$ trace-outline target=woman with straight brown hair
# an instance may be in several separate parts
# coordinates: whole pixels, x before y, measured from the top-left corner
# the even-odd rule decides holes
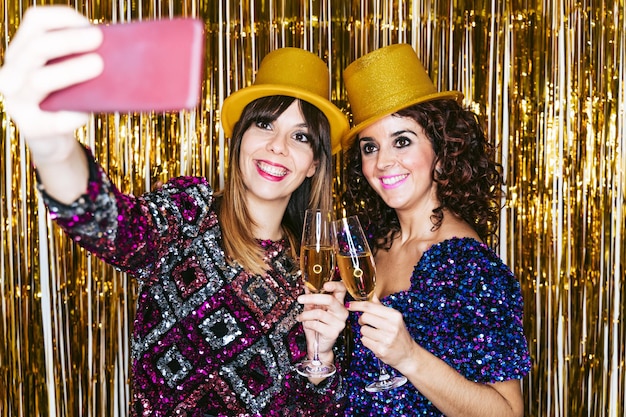
[[[302,278],[296,262],[305,208],[330,208],[331,154],[349,125],[342,112],[328,100],[329,82],[328,68],[318,56],[297,48],[281,48],[270,53],[263,59],[253,84],[234,93],[225,101],[221,115],[226,136],[231,137],[227,183],[222,193],[214,193],[205,178],[184,176],[171,179],[160,188],[140,196],[122,194],[87,149],[75,139],[74,131],[88,121],[88,114],[68,111],[46,112],[38,104],[53,91],[96,77],[102,70],[102,60],[94,51],[103,40],[100,29],[68,7],[38,7],[29,10],[8,50],[0,74],[0,90],[4,95],[5,110],[19,126],[36,167],[42,195],[53,219],[78,243],[98,257],[137,278],[140,287],[132,341],[132,416],[331,416],[342,407],[339,373],[322,380],[300,377],[292,367],[314,351],[314,334],[319,331],[319,359],[335,362],[334,345],[345,324],[344,289],[339,283],[325,283],[326,294],[303,294]]]

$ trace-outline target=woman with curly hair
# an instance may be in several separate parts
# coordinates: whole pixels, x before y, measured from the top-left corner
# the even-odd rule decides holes
[[[488,142],[475,114],[459,105],[462,94],[454,91],[438,92],[410,45],[392,45],[367,54],[345,68],[344,79],[353,116],[353,127],[342,142],[346,160],[346,182],[342,202],[347,213],[358,215],[370,237],[377,270],[374,301],[349,301],[350,325],[355,337],[346,376],[349,404],[346,415],[518,417],[524,415],[520,380],[530,370],[530,361],[522,324],[523,303],[519,284],[510,270],[486,243],[497,230],[503,183],[499,164],[495,162],[493,146]],[[391,374],[403,374],[409,382],[390,390],[372,393],[363,389],[378,373],[377,356]]]

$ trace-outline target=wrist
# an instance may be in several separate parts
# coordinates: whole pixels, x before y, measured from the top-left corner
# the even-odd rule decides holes
[[[71,162],[82,152],[82,146],[73,135],[64,135],[53,139],[49,138],[37,140],[27,140],[28,145],[32,160],[36,166],[56,165]]]
[[[409,353],[404,358],[395,368],[404,375],[412,375],[416,373],[419,369],[422,362],[420,352],[423,348],[413,341],[412,347]]]
[[[318,352],[318,357],[321,362],[332,363],[334,363],[334,352],[331,350],[327,352]],[[313,354],[311,354],[310,358],[312,361],[313,357]]]
[[[90,175],[89,161],[86,149],[78,142],[74,140],[74,146],[71,151],[64,155],[62,151],[55,156],[51,155],[42,159],[34,157],[33,161],[37,174],[37,178],[39,183],[38,188],[46,194],[49,198],[53,199],[62,204],[68,205],[73,203],[86,192]]]

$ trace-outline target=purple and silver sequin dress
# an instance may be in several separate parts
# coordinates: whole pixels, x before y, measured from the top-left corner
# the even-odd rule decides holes
[[[382,303],[401,312],[408,330],[416,342],[452,367],[469,380],[482,383],[490,383],[521,378],[528,373],[531,365],[522,323],[523,307],[520,286],[510,270],[488,246],[469,238],[447,240],[433,246],[425,252],[413,272],[409,290],[393,294],[382,299]],[[363,387],[378,376],[375,356],[360,343],[360,331],[356,314],[351,313],[349,321],[355,334],[355,344],[345,380],[349,401],[345,416],[444,416],[409,383],[393,390],[379,393],[367,393]]]
[[[204,178],[182,177],[171,180],[160,189],[138,197],[120,194],[89,154],[91,167],[89,187],[85,195],[70,206],[59,204],[43,194],[51,215],[72,238],[98,257],[137,278],[139,282],[139,295],[132,342],[132,381],[133,398],[130,411],[132,416],[333,416],[341,406],[340,377],[332,377],[316,387],[293,371],[293,365],[307,356],[303,328],[295,319],[302,307],[296,300],[302,289],[299,275],[290,255],[287,241],[260,241],[272,269],[262,276],[252,274],[226,261],[221,242],[221,230],[213,205],[213,193]]]

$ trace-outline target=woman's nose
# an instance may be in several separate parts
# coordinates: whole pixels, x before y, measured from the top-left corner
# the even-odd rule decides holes
[[[394,157],[392,152],[381,148],[381,149],[378,150],[377,155],[376,165],[378,169],[383,170],[388,168],[393,165],[394,161]]]
[[[276,134],[268,143],[268,150],[274,153],[279,154],[286,154],[288,149],[287,142],[288,139],[286,135]]]

